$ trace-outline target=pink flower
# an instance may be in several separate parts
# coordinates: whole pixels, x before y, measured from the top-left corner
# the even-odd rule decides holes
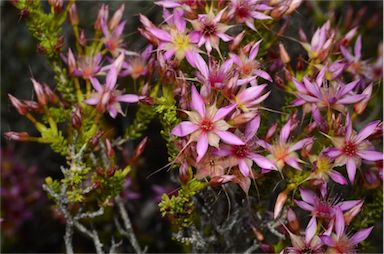
[[[200,47],[204,44],[209,55],[213,48],[219,51],[219,41],[220,39],[226,42],[231,41],[232,37],[224,33],[231,27],[220,22],[220,21],[226,9],[221,10],[215,17],[212,8],[208,14],[200,14],[197,19],[190,21],[192,25],[194,30],[193,34],[198,38],[198,46]]]
[[[76,60],[71,50],[72,49],[68,49],[67,62],[69,70],[69,73],[75,76],[81,77],[85,79],[89,79],[99,74],[101,70],[101,63],[102,57],[101,53],[99,53],[94,56],[90,56],[86,55],[82,56],[79,56],[77,62]]]
[[[238,106],[236,107],[240,109],[244,112],[248,112],[254,109],[269,96],[270,92],[269,90],[267,93],[262,94],[264,90],[267,85],[265,84],[261,84],[263,85],[254,85],[250,87],[246,88],[241,88],[237,94],[233,97],[234,103]]]
[[[160,50],[165,51],[164,55],[167,60],[172,58],[174,56],[179,62],[186,57],[187,61],[193,66],[195,61],[194,58],[197,53],[196,42],[197,44],[197,37],[192,34],[188,33],[186,27],[186,22],[183,16],[183,11],[175,9],[172,15],[167,16],[167,21],[169,25],[167,30],[163,30],[155,27],[149,27],[147,28],[150,33],[160,41],[159,48]]]
[[[231,58],[222,63],[221,65],[213,61],[209,61],[209,67],[201,56],[197,54],[195,57],[195,65],[199,72],[197,75],[197,78],[203,85],[201,89],[201,93],[204,97],[208,97],[211,93],[211,89],[223,89],[228,82],[231,76],[231,72],[230,72],[233,62]]]
[[[260,125],[260,116],[258,115],[251,121],[247,125],[245,131],[243,140],[245,144],[244,145],[240,145],[222,146],[215,154],[219,156],[230,156],[233,160],[233,164],[238,166],[242,174],[247,177],[249,176],[253,162],[263,169],[270,170],[276,169],[275,165],[265,157],[256,153],[255,151],[256,147],[256,144],[253,140]]]
[[[303,42],[302,45],[306,50],[310,59],[319,59],[322,61],[326,59],[327,58],[332,45],[333,45],[335,34],[335,32],[331,27],[330,21],[327,21],[322,27],[317,29],[315,33],[314,33],[310,44],[307,42]],[[303,33],[302,36],[306,39],[305,35]]]
[[[106,83],[103,87],[95,77],[90,79],[93,86],[96,91],[91,98],[85,100],[85,103],[92,105],[96,105],[96,110],[101,113],[108,111],[111,117],[114,118],[116,117],[118,113],[123,114],[121,107],[119,102],[133,103],[137,102],[144,97],[132,94],[121,94],[123,93],[115,88],[117,79],[117,73],[116,68],[113,64],[112,67],[109,71],[106,78]]]
[[[257,77],[262,77],[262,78],[272,82],[270,75],[266,72],[260,69],[259,70],[260,64],[254,59],[256,59],[261,41],[262,40],[248,45],[241,51],[239,56],[230,52],[230,56],[237,67],[241,79],[240,79],[238,84],[241,85],[247,83],[253,80]],[[246,53],[243,51],[249,51],[249,56],[246,56]]]
[[[151,44],[144,49],[140,55],[131,57],[127,61],[122,63],[122,69],[120,75],[121,76],[125,76],[129,75],[134,79],[136,79],[147,74],[149,70],[149,64],[148,59],[150,58],[153,48]]]
[[[308,224],[306,228],[304,237],[297,235],[293,234],[291,231],[286,228],[289,234],[292,246],[293,247],[287,247],[284,249],[284,253],[291,253],[295,254],[308,253],[323,253],[322,248],[321,250],[322,244],[322,243],[318,235],[316,235],[317,229],[317,225],[316,218],[312,217]]]
[[[312,104],[315,108],[316,106],[320,109],[325,109],[332,108],[341,112],[344,112],[346,109],[344,105],[353,104],[363,100],[367,96],[364,94],[356,94],[351,91],[356,87],[359,81],[358,79],[347,84],[344,84],[338,81],[332,82],[324,82],[324,77],[326,69],[324,67],[318,75],[315,82],[311,82],[305,77],[303,78],[303,82],[300,82],[293,77],[293,82],[297,90],[296,96],[299,97],[292,103],[297,106],[307,104]]]
[[[331,140],[335,146],[334,148],[328,148],[324,153],[329,157],[335,159],[335,165],[338,166],[346,165],[348,176],[352,184],[354,181],[356,172],[356,168],[360,166],[362,159],[369,161],[376,161],[383,160],[383,156],[382,152],[379,152],[372,149],[370,143],[366,139],[372,134],[373,134],[380,123],[380,121],[376,121],[372,122],[367,125],[357,134],[353,132],[351,119],[348,113],[346,120],[346,130],[345,137],[331,137]]]
[[[213,105],[207,107],[204,103],[203,99],[194,86],[192,88],[192,96],[190,106],[193,111],[184,111],[188,114],[190,121],[184,121],[180,123],[172,130],[172,134],[179,137],[183,137],[191,134],[190,141],[197,141],[196,147],[198,156],[197,158],[197,162],[201,160],[206,153],[209,145],[218,148],[220,139],[227,144],[240,145],[244,145],[244,142],[237,136],[227,130],[231,127],[227,122],[223,120],[235,107],[235,105],[231,105],[218,109]]]
[[[274,162],[280,172],[286,164],[298,170],[302,170],[299,164],[300,160],[297,155],[296,151],[304,147],[305,146],[309,145],[313,142],[313,138],[306,138],[299,141],[295,143],[292,143],[288,141],[290,133],[294,126],[291,118],[283,127],[281,130],[279,140],[271,145],[266,142],[262,140],[258,140],[258,144],[269,151],[271,153],[266,157]]]
[[[320,198],[313,192],[311,190],[300,188],[300,193],[302,200],[294,200],[297,205],[301,208],[307,211],[311,212],[312,217],[315,217],[320,219],[324,219],[329,225],[333,225],[333,222],[335,218],[335,209],[338,208],[342,210],[342,211],[346,211],[350,210],[364,201],[360,200],[352,200],[337,202],[337,199],[326,199],[325,197],[326,193]]]
[[[328,246],[327,252],[334,253],[356,253],[356,249],[355,249],[358,244],[366,239],[372,231],[373,227],[362,229],[350,236],[345,232],[345,223],[343,214],[340,208],[338,208],[335,213],[336,213],[335,225],[334,230],[335,228],[335,234],[329,235],[325,234],[320,236],[321,240],[324,244]]]
[[[124,3],[115,13],[111,20],[110,20],[108,24],[106,19],[108,18],[107,15],[103,16],[101,20],[101,26],[104,36],[103,40],[107,49],[108,49],[115,57],[118,53],[126,51],[122,48],[122,44],[123,40],[121,37],[126,21],[124,21],[120,22],[121,19],[124,11]]]
[[[263,20],[272,19],[271,17],[263,13],[263,11],[270,10],[273,8],[267,5],[262,4],[257,0],[231,0],[229,7],[229,16],[235,18],[238,23],[244,23],[252,30],[256,31],[254,24],[254,20]]]

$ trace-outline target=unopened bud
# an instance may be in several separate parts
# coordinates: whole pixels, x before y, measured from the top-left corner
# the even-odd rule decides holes
[[[292,0],[289,5],[289,7],[285,14],[288,15],[289,15],[298,8],[301,4],[303,0]]]
[[[99,167],[96,169],[96,174],[100,177],[104,177],[105,175],[105,170],[103,168]]]
[[[60,52],[62,47],[63,47],[64,43],[64,38],[62,34],[61,36],[59,36],[54,47],[55,52],[58,53]]]
[[[82,115],[81,108],[79,106],[75,106],[77,107],[73,110],[72,114],[71,121],[73,128],[77,129],[81,129],[80,128],[82,124]]]
[[[115,153],[113,149],[112,145],[109,139],[107,138],[105,141],[106,146],[107,150],[107,155],[110,159],[111,158],[115,155]]]
[[[10,94],[8,94],[8,96],[13,106],[15,107],[19,114],[24,115],[28,112],[28,109],[26,105],[18,99]]]
[[[109,23],[109,29],[112,30],[120,23],[121,18],[122,18],[125,7],[124,4],[122,4],[119,9],[115,12]]]
[[[281,212],[282,208],[283,208],[288,196],[288,191],[287,189],[285,190],[279,194],[276,200],[274,210],[274,219],[277,219],[279,216]]]
[[[356,205],[346,212],[344,214],[344,220],[346,225],[349,225],[352,220],[356,215],[360,213],[362,206],[364,202],[362,201]]]
[[[229,47],[230,51],[232,51],[236,50],[244,37],[245,33],[245,31],[243,31],[234,38]]]
[[[93,148],[96,147],[99,142],[101,137],[103,136],[104,132],[102,131],[98,131],[90,140],[89,142],[92,148],[93,146]]]
[[[48,101],[50,101],[52,103],[56,104],[59,100],[58,96],[55,94],[47,84],[43,84],[43,89]]]
[[[294,211],[290,208],[287,211],[287,220],[288,224],[287,225],[290,230],[294,233],[296,233],[296,234],[300,232],[300,224]]]
[[[138,145],[135,150],[134,157],[134,158],[138,158],[143,152],[148,142],[148,137],[145,137]]]
[[[34,88],[37,98],[38,102],[43,106],[47,104],[47,99],[43,88],[42,85],[32,78],[32,80],[31,78]]]
[[[9,140],[20,141],[28,141],[30,137],[28,133],[26,132],[6,132],[5,134],[4,132],[4,137]]]
[[[29,111],[33,111],[41,113],[44,111],[43,106],[38,103],[34,101],[26,100],[23,101],[23,102],[26,106],[28,110]]]
[[[107,172],[107,176],[109,177],[112,177],[115,173],[117,169],[118,169],[116,165],[112,166]]]
[[[219,186],[228,182],[232,181],[237,177],[233,175],[223,175],[221,176],[215,176],[211,178],[210,183],[209,181],[210,186],[214,187]]]
[[[71,49],[69,47],[68,49],[67,58],[68,70],[70,74],[73,74],[75,72],[76,68],[76,61]]]
[[[372,90],[373,86],[371,83],[368,87],[366,87],[362,93],[362,94],[366,95],[366,96],[363,100],[359,102],[354,105],[354,111],[358,114],[364,113],[363,112],[367,106],[372,94]]]
[[[290,62],[290,58],[283,44],[281,43],[279,43],[279,47],[280,57],[283,63],[286,64]]]
[[[240,114],[233,118],[230,122],[233,125],[241,125],[248,122],[254,118],[257,114],[257,112],[251,111],[252,112],[248,112]]]
[[[99,10],[97,18],[94,26],[95,30],[101,31],[102,29],[102,20],[107,20],[108,18],[109,13],[108,6],[106,4],[102,4],[102,5]]]
[[[269,142],[271,140],[277,129],[278,125],[277,123],[274,123],[268,130],[266,134],[264,139],[265,139],[266,142]]]
[[[256,227],[252,225],[251,226],[252,230],[257,240],[260,242],[264,241],[264,236],[262,232]]]
[[[84,29],[80,29],[79,36],[79,41],[78,41],[80,45],[84,47],[86,44],[86,38]]]
[[[69,11],[69,15],[70,23],[73,25],[78,25],[79,23],[79,19],[77,11],[76,5],[77,4],[73,3],[70,8]]]

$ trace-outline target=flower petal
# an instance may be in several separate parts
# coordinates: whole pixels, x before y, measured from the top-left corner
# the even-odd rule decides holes
[[[268,159],[263,156],[256,154],[252,153],[249,156],[260,168],[265,169],[272,170],[276,170],[276,167],[273,162],[272,162]]]
[[[365,240],[370,234],[373,228],[373,226],[368,228],[359,230],[358,232],[353,235],[350,239],[350,243],[354,245],[356,245],[361,242]]]
[[[171,132],[174,135],[179,137],[183,137],[192,133],[198,129],[199,127],[199,126],[193,123],[188,121],[185,121],[180,123],[176,126],[175,126]]]
[[[280,143],[286,143],[288,138],[291,131],[291,122],[289,119],[288,122],[285,124],[281,130],[279,140]]]
[[[249,122],[246,126],[244,133],[246,141],[250,140],[251,139],[255,136],[258,129],[259,128],[261,119],[260,120],[260,115],[257,115],[256,117]]]
[[[115,87],[117,79],[117,74],[115,66],[112,66],[112,67],[109,71],[106,78],[106,87],[108,90],[112,90]]]
[[[304,146],[308,145],[309,143],[313,142],[313,139],[311,138],[306,138],[296,143],[292,146],[289,148],[289,152],[292,152],[300,149]]]
[[[163,30],[158,28],[152,27],[153,28],[149,28],[148,31],[154,35],[156,37],[161,40],[166,42],[170,42],[172,40],[171,35],[167,32]]]
[[[244,176],[248,177],[249,175],[250,170],[246,162],[244,161],[246,160],[241,159],[240,158],[239,163],[238,165],[241,172]]]
[[[197,152],[198,156],[196,162],[198,162],[203,158],[206,153],[208,149],[208,137],[206,133],[201,133],[201,135],[198,139],[196,147]]]
[[[370,123],[362,129],[360,131],[356,137],[356,143],[359,143],[364,140],[372,134],[375,130],[380,122],[381,121],[375,121]]]
[[[376,151],[371,151],[368,150],[364,151],[358,151],[357,154],[359,156],[363,159],[365,160],[372,161],[376,161],[383,160],[383,153]]]
[[[346,185],[347,183],[347,181],[341,173],[335,170],[331,170],[329,173],[330,178],[335,182],[336,182],[342,185]]]
[[[124,94],[126,95],[121,95],[116,97],[117,102],[118,101],[130,103],[135,103],[139,101],[140,99],[141,98],[137,95],[131,94]]]
[[[244,145],[244,142],[238,137],[232,133],[227,131],[215,131],[215,132],[223,141],[224,142],[228,144],[237,145]]]
[[[101,93],[103,89],[98,80],[98,79],[92,77],[91,79],[90,77],[91,84],[92,82],[92,85],[96,91],[100,93],[100,91]]]
[[[340,207],[341,210],[344,211],[348,210],[356,206],[363,201],[361,200],[350,200],[346,201],[343,201],[337,204],[337,207]]]
[[[198,112],[203,119],[205,116],[205,104],[202,98],[198,92],[195,86],[192,86],[192,96],[190,105],[192,109]]]
[[[331,237],[327,235],[323,235],[321,236],[320,237],[320,238],[323,243],[324,244],[330,247],[334,247],[336,245],[335,240]]]
[[[313,211],[314,209],[314,207],[307,203],[303,201],[295,200],[294,201],[298,206],[304,210],[309,211]]]
[[[335,213],[336,218],[335,219],[335,231],[338,238],[339,240],[344,233],[345,228],[345,224],[342,210],[338,207],[337,206]]]
[[[300,188],[300,192],[302,200],[308,203],[313,205],[318,199],[318,198],[315,194],[315,193],[308,189],[302,188]]]
[[[305,233],[305,242],[308,244],[314,236],[316,234],[317,228],[316,218],[314,215],[309,222],[306,228]]]
[[[236,104],[231,104],[233,105],[229,105],[225,107],[219,109],[216,113],[213,119],[214,122],[222,119],[230,113],[236,106]]]

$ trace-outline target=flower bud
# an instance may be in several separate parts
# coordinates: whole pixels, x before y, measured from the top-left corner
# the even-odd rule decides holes
[[[47,99],[45,93],[41,84],[36,81],[32,78],[31,80],[32,80],[34,88],[37,98],[38,102],[43,106],[47,104]]]
[[[69,48],[68,47],[67,60],[69,74],[71,74],[71,75],[75,72],[76,68],[76,61],[71,49]]]
[[[264,139],[265,139],[266,142],[269,142],[272,138],[276,131],[278,126],[278,123],[274,123],[268,130],[266,134]]]
[[[280,58],[284,64],[286,64],[290,62],[290,58],[283,44],[281,43],[279,43],[279,46]]]
[[[285,15],[289,15],[298,8],[301,4],[303,0],[292,0],[289,5],[289,7],[285,14]]]
[[[236,177],[233,175],[224,175],[220,176],[215,176],[211,178],[210,183],[209,181],[210,186],[214,187],[219,186],[228,182],[233,181]]]
[[[116,165],[112,166],[109,170],[108,168],[107,175],[108,177],[112,177],[115,173],[117,169],[118,169]]]
[[[349,225],[352,220],[356,215],[360,213],[362,206],[364,202],[362,201],[360,202],[352,208],[346,212],[344,214],[344,220],[346,225]]]
[[[54,47],[54,49],[56,53],[60,53],[62,46],[63,48],[64,43],[64,39],[63,35],[62,35],[58,37],[56,43]]]
[[[279,194],[276,200],[274,210],[274,219],[276,219],[278,218],[285,203],[287,199],[288,195],[288,189],[285,190]]]
[[[371,83],[368,87],[366,87],[362,93],[363,94],[367,96],[362,100],[354,105],[354,111],[358,114],[364,113],[363,112],[367,106],[368,103],[371,97],[372,93],[372,89],[373,87]]]
[[[95,30],[101,31],[102,29],[102,20],[107,20],[109,14],[108,5],[104,4],[103,3],[99,10],[97,18],[94,25]]]
[[[55,104],[58,103],[59,99],[58,97],[51,89],[47,84],[43,84],[43,89],[48,101],[49,101]]]
[[[244,37],[245,33],[245,31],[244,31],[240,33],[234,38],[229,47],[230,51],[232,51],[236,50]]]
[[[260,230],[256,227],[252,225],[251,226],[252,230],[257,240],[260,242],[264,241],[264,236],[261,230]]]
[[[84,47],[86,44],[86,38],[84,29],[80,29],[79,36],[79,41],[78,41],[80,45]]]
[[[23,102],[26,106],[28,111],[33,111],[41,113],[45,112],[44,111],[43,107],[38,103],[34,101],[27,100],[23,100]]]
[[[26,105],[18,99],[10,94],[8,94],[8,96],[12,104],[16,109],[20,115],[25,115],[28,111],[28,109]]]
[[[143,152],[148,142],[148,137],[145,137],[138,145],[135,150],[135,152],[133,158],[138,158]]]
[[[105,170],[103,168],[99,167],[97,168],[96,169],[96,174],[100,177],[104,177],[105,175]]]
[[[70,8],[69,11],[69,15],[70,23],[73,25],[78,25],[79,23],[79,19],[77,11],[76,5],[77,4],[73,3]]]
[[[109,23],[109,29],[112,30],[119,24],[123,15],[124,10],[126,5],[122,4],[119,9],[115,12]]]
[[[112,145],[109,139],[107,138],[105,141],[106,146],[107,150],[107,155],[110,159],[111,158],[115,155],[115,153],[113,149]]]
[[[90,140],[89,142],[92,148],[93,146],[93,148],[96,147],[99,142],[101,137],[103,136],[104,132],[102,131],[98,131]]]
[[[287,211],[287,219],[288,225],[287,225],[290,230],[294,233],[298,234],[300,231],[300,224],[294,211],[290,208]]]
[[[9,140],[20,141],[28,141],[30,137],[28,133],[26,132],[11,132],[13,131],[4,133],[4,137]]]
[[[77,129],[81,129],[80,128],[82,124],[82,120],[81,109],[79,106],[75,106],[77,107],[73,110],[72,114],[71,121],[73,128]]]

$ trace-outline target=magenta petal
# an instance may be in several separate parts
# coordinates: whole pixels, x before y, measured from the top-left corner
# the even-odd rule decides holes
[[[315,193],[310,190],[304,188],[300,188],[300,193],[301,197],[303,200],[304,201],[310,204],[315,204],[316,200],[318,200],[318,198],[315,194]]]
[[[98,98],[94,97],[84,100],[85,103],[89,105],[94,105],[98,104],[99,100]]]
[[[286,143],[290,133],[291,129],[291,122],[289,119],[288,121],[283,127],[280,132],[280,136],[279,139],[280,143]]]
[[[358,94],[360,95],[354,95],[346,96],[343,98],[338,100],[337,103],[340,104],[352,104],[360,101],[366,98],[366,95],[362,94]]]
[[[151,27],[153,28],[149,28],[148,31],[150,32],[156,37],[161,40],[166,42],[170,42],[172,40],[171,35],[167,32],[163,30],[157,28]]]
[[[230,149],[231,148],[225,147],[219,147],[221,148],[216,150],[212,153],[216,156],[224,157],[228,156],[232,153]]]
[[[356,172],[356,165],[353,159],[352,158],[348,158],[346,164],[346,165],[348,176],[352,184],[354,183],[355,176]]]
[[[155,4],[161,6],[165,8],[173,8],[181,6],[179,5],[181,4],[170,0],[163,0],[155,2]]]
[[[255,43],[254,44],[251,49],[250,51],[249,58],[250,60],[254,60],[256,57],[258,53],[260,44],[261,42],[261,40],[260,40]]]
[[[290,166],[293,168],[294,168],[298,170],[302,170],[302,169],[299,164],[297,160],[297,158],[293,157],[287,157],[289,158],[285,159],[285,162]]]
[[[135,103],[139,101],[140,99],[141,98],[137,95],[131,94],[124,94],[126,95],[121,95],[116,97],[117,102],[118,101],[130,103]]]
[[[259,167],[263,169],[274,170],[276,169],[276,166],[269,160],[263,156],[257,154],[251,153],[249,156]]]
[[[361,58],[361,54],[362,42],[361,35],[359,35],[355,43],[354,52],[355,57],[357,60]]]
[[[344,233],[345,228],[345,224],[342,210],[338,207],[337,206],[335,213],[335,231],[338,238],[340,239],[340,238]]]
[[[321,93],[319,87],[315,84],[311,83],[305,76],[303,79],[303,81],[305,86],[308,91],[314,96],[318,98],[322,97],[321,96]]]
[[[112,106],[113,107],[110,107],[108,108],[108,112],[112,118],[116,118],[116,117],[118,113],[116,109]]]
[[[100,84],[100,83],[97,79],[92,77],[91,79],[90,77],[90,80],[92,84],[92,85],[97,92],[102,92],[103,89],[101,85]]]
[[[338,92],[338,94],[337,92],[338,97],[342,97],[354,89],[359,82],[361,80],[357,80],[353,81],[343,86],[342,87]]]
[[[192,98],[190,104],[191,108],[199,113],[199,114],[203,119],[205,116],[205,106],[204,102],[202,98],[198,92],[195,86],[192,86]]]
[[[246,162],[244,161],[246,160],[241,159],[238,161],[239,163],[238,165],[241,172],[245,177],[248,177],[250,172],[250,170]]]
[[[373,228],[373,226],[365,229],[362,229],[357,232],[350,238],[350,242],[352,245],[356,245],[361,242],[365,240],[370,234]]]
[[[333,170],[332,169],[329,173],[330,178],[335,182],[336,182],[342,185],[346,185],[347,183],[347,181],[342,174],[341,174],[337,171]]]
[[[358,143],[364,140],[372,134],[375,130],[380,122],[381,121],[375,121],[370,123],[361,130],[360,131],[356,137],[355,141]]]
[[[316,218],[314,215],[309,222],[306,228],[305,233],[305,242],[308,244],[314,236],[316,234],[317,228]]]
[[[324,235],[320,236],[321,241],[326,245],[330,247],[334,247],[336,243],[335,242],[333,238],[327,235]]]
[[[272,82],[272,79],[268,73],[262,70],[257,69],[252,72],[259,77],[263,77],[262,78],[271,82]]]
[[[213,119],[214,122],[222,119],[230,113],[236,106],[236,104],[231,104],[233,105],[229,105],[225,107],[219,109],[216,113]]]
[[[244,142],[238,137],[232,133],[227,131],[215,131],[215,132],[223,141],[224,142],[228,144],[237,145],[244,145]]]
[[[340,50],[345,59],[349,62],[352,62],[353,61],[353,57],[350,53],[344,46],[340,46]]]
[[[241,102],[244,102],[252,100],[259,96],[266,86],[267,85],[261,85],[257,86],[253,86],[244,90],[243,91],[239,93],[238,98]]]
[[[306,138],[296,143],[292,146],[290,147],[289,152],[292,152],[300,149],[304,146],[309,144],[314,141],[313,140],[312,138]]]
[[[349,113],[347,113],[346,120],[345,119],[346,129],[346,139],[349,140],[351,136],[352,132],[352,123]]]
[[[358,151],[357,154],[359,156],[363,159],[365,160],[372,161],[376,161],[383,160],[383,153],[376,151],[371,151],[368,150],[364,151]]]
[[[203,158],[207,151],[208,147],[208,138],[207,133],[202,133],[199,138],[197,142],[196,148],[198,156],[196,161],[198,162]]]
[[[246,126],[244,133],[246,141],[250,140],[251,139],[255,136],[258,129],[259,128],[261,119],[260,120],[260,115],[257,115],[256,117],[249,122]]]
[[[199,126],[193,123],[188,121],[185,121],[180,123],[176,126],[175,126],[171,132],[172,134],[176,136],[183,137],[192,133],[196,131],[199,127]]]
[[[337,207],[340,207],[341,210],[344,211],[348,210],[356,206],[363,201],[361,200],[350,200],[346,201],[343,201],[337,204]]]
[[[322,153],[326,156],[332,159],[339,157],[342,153],[342,151],[340,149],[336,148],[328,148]]]
[[[298,206],[304,210],[309,211],[313,211],[314,209],[314,207],[307,203],[303,201],[295,200],[294,201]]]
[[[298,91],[298,92],[306,94],[308,92],[304,85],[299,81],[295,78],[292,78],[292,80],[295,86]]]
[[[208,66],[207,65],[203,58],[200,56],[201,55],[197,53],[192,55],[193,59],[193,61],[196,67],[205,78],[208,78],[209,74]]]
[[[112,67],[108,73],[106,79],[106,87],[108,90],[112,90],[115,87],[117,79],[117,74],[115,66],[112,66]]]

